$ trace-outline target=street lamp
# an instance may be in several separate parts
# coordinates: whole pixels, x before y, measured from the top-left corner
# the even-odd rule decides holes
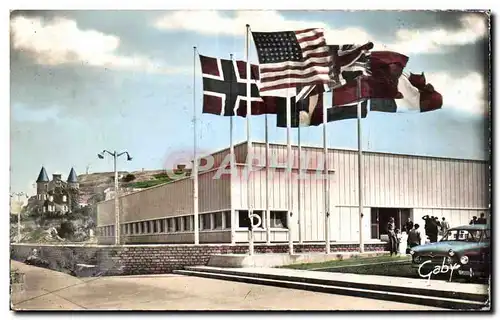
[[[21,239],[21,213],[22,207],[21,207],[19,212],[18,212],[17,231],[18,237],[16,242],[18,242],[19,243]],[[18,192],[20,193],[13,193],[10,195],[12,199],[12,197],[17,196],[18,205],[19,204],[21,203],[20,198],[22,196],[26,196],[27,199],[28,197],[28,195],[27,194],[23,192]]]
[[[114,158],[114,181],[115,197],[114,195],[115,203],[115,245],[120,245],[120,225],[119,210],[118,187],[118,181],[117,162],[117,158],[125,154],[127,155],[127,161],[131,161],[133,159],[127,151],[119,153],[116,151],[112,152],[104,150],[98,154],[98,159],[104,159],[104,155],[107,153]]]

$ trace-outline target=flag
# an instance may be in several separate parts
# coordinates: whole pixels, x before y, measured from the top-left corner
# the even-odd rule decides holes
[[[323,99],[323,92],[326,90],[321,86],[313,85],[315,86],[299,86],[295,88],[296,94],[290,98],[291,116],[291,128],[306,125],[307,125],[309,116],[313,111],[316,106],[321,105],[322,107]],[[277,127],[287,127],[287,116],[286,103],[277,109]]]
[[[342,79],[346,82],[342,86],[332,89],[333,95],[333,100],[332,105],[345,105],[361,100],[359,99],[381,98],[396,99],[401,97],[401,93],[398,90],[398,80],[402,73],[408,61],[408,57],[399,53],[388,51],[375,51],[370,53],[368,64],[368,72],[361,70],[347,70],[342,72]],[[357,92],[358,83],[359,79],[360,93],[359,97]]]
[[[203,113],[207,113],[224,116],[236,116],[246,117],[247,113],[247,89],[246,62],[227,60],[199,55],[200,59],[203,79]],[[257,65],[251,65],[251,88],[250,92],[251,100],[251,111],[252,115],[259,115],[267,113],[276,114],[279,104],[286,104],[286,99],[278,97],[261,97],[258,88],[259,71]]]
[[[331,61],[329,50],[324,37],[323,29],[306,29],[298,31],[270,32],[252,32],[254,41],[258,55],[260,74],[260,89],[261,95],[277,95],[271,91],[316,84],[327,84],[330,80],[329,72]]]
[[[358,103],[353,103],[339,106],[327,106],[327,122],[351,119],[357,119],[357,115]],[[311,118],[310,123],[311,126],[317,126],[323,124],[323,107],[319,108],[316,108]],[[361,117],[366,119],[367,113],[367,100],[361,101]]]
[[[370,51],[373,47],[373,42],[369,42],[363,45],[328,45],[331,58],[331,65],[330,74],[331,80],[330,87],[335,88],[346,84],[347,80],[343,77],[347,72],[347,74],[358,71],[360,75],[369,75],[370,71],[370,65],[369,61],[370,57]]]
[[[433,86],[427,82],[423,73],[420,75],[412,74],[408,75],[402,74],[398,80],[398,90],[401,94],[400,97],[393,99],[372,99],[370,109],[371,111],[392,112],[418,112],[424,112],[436,110],[442,108],[443,99],[441,94],[435,91]]]
[[[323,123],[323,94],[328,88],[324,86],[316,85],[315,86],[297,87],[297,91],[296,96],[292,98],[291,109],[291,127],[306,126],[317,126]],[[349,119],[357,119],[357,102],[345,105],[339,106],[331,106],[327,107],[327,122]],[[277,127],[286,127],[286,106],[278,107],[277,118]],[[362,110],[362,117],[365,118],[367,114],[367,101],[363,101],[361,106]],[[293,103],[295,99],[297,102]]]

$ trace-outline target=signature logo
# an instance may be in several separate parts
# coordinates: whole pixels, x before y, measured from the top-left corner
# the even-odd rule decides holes
[[[450,276],[449,281],[451,281],[452,280],[453,272],[461,267],[461,265],[457,263],[453,264],[446,264],[446,257],[443,257],[443,261],[441,265],[438,265],[433,268],[429,273],[425,274],[421,273],[425,265],[432,262],[431,260],[428,260],[424,262],[419,266],[418,270],[418,274],[423,278],[427,278],[428,280],[428,284],[430,284],[430,280],[432,275],[443,274],[450,272]]]

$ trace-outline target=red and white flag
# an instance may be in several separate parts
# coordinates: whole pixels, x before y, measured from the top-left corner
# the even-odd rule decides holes
[[[289,88],[294,88],[298,86],[305,86],[317,84],[328,84],[330,80],[329,72],[330,74],[331,57],[324,36],[323,29],[304,29],[306,30],[275,32],[252,32],[259,59],[260,81],[260,94],[269,96],[278,95],[277,91]],[[297,90],[291,90],[293,96]]]

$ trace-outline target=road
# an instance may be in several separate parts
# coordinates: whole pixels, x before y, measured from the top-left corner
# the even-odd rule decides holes
[[[91,278],[77,278],[60,272],[26,265],[16,261],[11,261],[11,267],[24,274],[24,287],[14,286],[11,296],[11,309],[16,310],[191,310],[439,310],[432,307],[362,298],[345,296],[282,288],[170,274],[164,275],[126,276]]]

